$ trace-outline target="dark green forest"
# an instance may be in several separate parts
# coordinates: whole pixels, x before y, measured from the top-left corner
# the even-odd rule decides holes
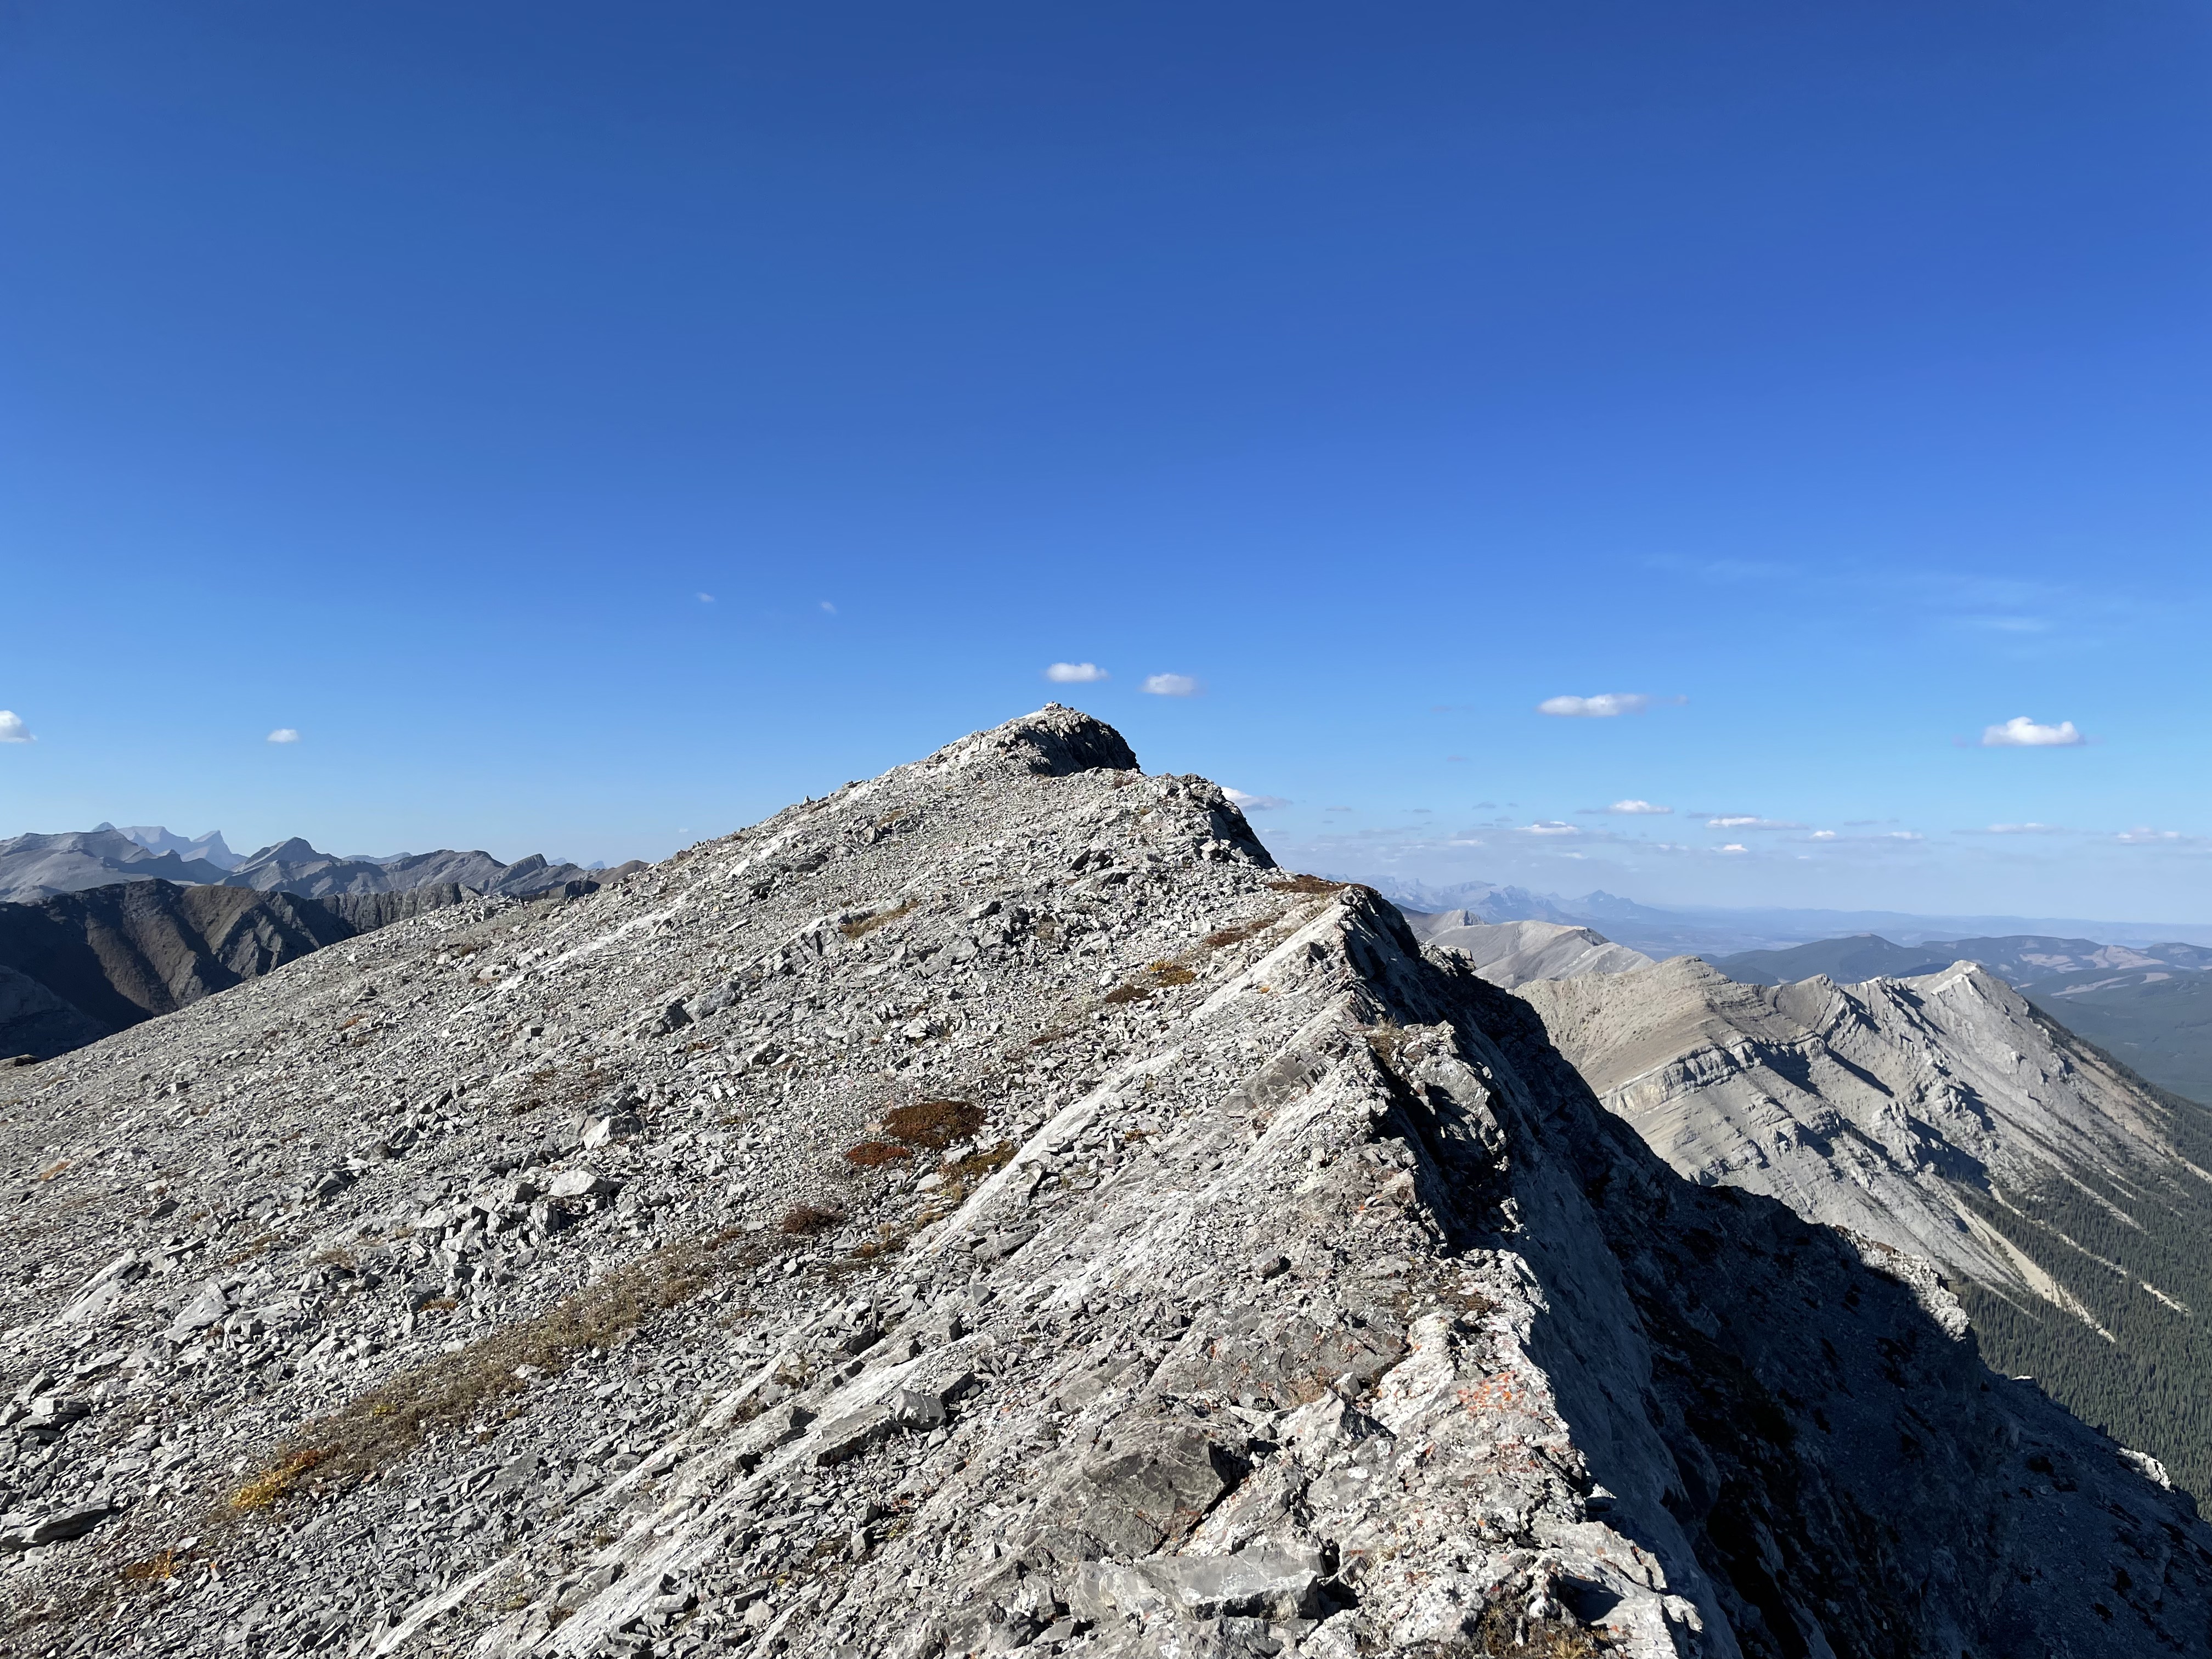
[[[2201,1497],[2212,1493],[2212,1182],[2165,1160],[2145,1160],[2139,1178],[2123,1184],[2082,1174],[2080,1187],[2055,1178],[2036,1191],[2003,1193],[2004,1201],[1966,1188],[1961,1194],[1977,1214],[2077,1297],[2111,1339],[2039,1297],[2014,1303],[1972,1285],[1955,1285],[1991,1367],[2012,1375],[2033,1375],[2049,1395],[2123,1444],[2159,1456],[2176,1484]],[[2199,1170],[2212,1170],[2212,1109],[2136,1079],[2162,1111],[2173,1145]],[[2144,1287],[2145,1279],[2184,1308],[2172,1307]]]

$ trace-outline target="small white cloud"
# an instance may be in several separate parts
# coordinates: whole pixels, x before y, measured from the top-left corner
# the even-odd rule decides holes
[[[12,711],[0,709],[0,744],[28,744],[37,741],[22,718]]]
[[[1246,812],[1276,810],[1293,804],[1286,799],[1270,795],[1249,793],[1233,787],[1224,787],[1224,793],[1241,810]]]
[[[2158,830],[2147,826],[2138,826],[2117,835],[2112,838],[2119,843],[2130,845],[2151,845],[2173,843],[2187,839],[2180,832],[2172,830]]]
[[[1044,672],[1044,676],[1048,681],[1058,684],[1093,684],[1110,678],[1109,672],[1096,664],[1086,662],[1078,663],[1054,662]]]
[[[1988,826],[1984,833],[1996,835],[2043,835],[2068,833],[2061,828],[2033,822],[2021,823],[2000,823]]]
[[[294,744],[301,741],[301,732],[295,728],[280,727],[273,730],[268,734],[266,741],[272,744]]]
[[[1674,809],[1668,805],[1658,805],[1638,799],[1629,799],[1614,802],[1604,810],[1608,813],[1617,815],[1671,815]]]
[[[1577,826],[1559,821],[1540,821],[1523,827],[1522,832],[1539,836],[1576,836],[1582,833]]]
[[[1645,694],[1601,694],[1590,696],[1559,696],[1548,698],[1537,704],[1537,712],[1548,716],[1563,717],[1607,718],[1644,712],[1650,705],[1652,699]]]
[[[1747,847],[1739,843],[1729,843],[1717,849],[1723,854],[1741,854],[1747,852]]]
[[[2076,746],[2086,741],[2070,720],[2054,725],[2039,724],[2025,714],[1985,728],[1980,739],[1980,746]]]
[[[1755,815],[1723,815],[1709,818],[1706,827],[1713,829],[1732,828],[1758,824],[1760,821]]]
[[[837,614],[837,610],[834,604],[825,599],[819,602],[819,609],[826,614],[832,615]]]
[[[710,605],[715,603],[715,596],[710,593],[703,592],[699,592],[694,596],[699,603]]]
[[[1904,831],[1894,831],[1887,833],[1878,838],[1908,842],[1917,842],[1924,840],[1925,836],[1917,832]]]
[[[1831,841],[1838,838],[1838,831],[1823,830],[1812,832],[1811,839],[1816,841]]]
[[[1176,673],[1158,673],[1147,677],[1141,688],[1146,694],[1167,696],[1185,697],[1197,695],[1201,689],[1200,681],[1192,677]]]

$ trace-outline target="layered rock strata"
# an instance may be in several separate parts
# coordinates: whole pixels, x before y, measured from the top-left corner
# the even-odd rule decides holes
[[[1932,975],[1839,986],[1820,977],[1777,988],[1735,983],[1693,957],[1638,971],[1521,986],[1553,1040],[1603,1100],[1685,1177],[1778,1198],[1798,1213],[1929,1259],[1960,1292],[1998,1364],[2034,1373],[2084,1415],[2167,1460],[2196,1488],[2212,1473],[2212,1345],[2199,1332],[2212,1307],[2212,1110],[2154,1087],[2043,1014],[1984,968],[1963,961]]]

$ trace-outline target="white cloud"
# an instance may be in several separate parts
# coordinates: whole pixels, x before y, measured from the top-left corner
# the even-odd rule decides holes
[[[270,744],[294,744],[301,741],[301,732],[295,728],[280,727],[271,731],[265,740]]]
[[[1838,832],[1832,830],[1822,830],[1814,831],[1810,838],[1816,841],[1831,841],[1838,838]]]
[[[2138,826],[2117,835],[2112,838],[2122,844],[2135,845],[2171,844],[2186,839],[2180,831],[2158,830],[2147,826]]]
[[[702,591],[696,593],[695,597],[698,602],[710,605],[715,603],[715,595]]]
[[[819,602],[819,609],[823,612],[830,615],[837,615],[836,606],[826,599]]]
[[[1639,799],[1629,799],[1614,802],[1604,810],[1608,813],[1617,815],[1670,815],[1675,810],[1670,806],[1654,804]]]
[[[1729,843],[1717,849],[1723,854],[1746,854],[1747,850],[1747,847],[1739,843]]]
[[[1925,837],[1921,833],[1907,831],[1894,831],[1887,833],[1878,838],[1906,842],[1917,842],[1923,841]]]
[[[2086,741],[2070,720],[2054,725],[2039,724],[2025,714],[1985,728],[1980,739],[1980,746],[2075,746]]]
[[[1141,688],[1146,693],[1158,696],[1183,697],[1196,695],[1201,689],[1200,683],[1194,677],[1176,673],[1158,673],[1147,677]]]
[[[1241,810],[1246,811],[1276,810],[1293,804],[1285,799],[1270,795],[1249,793],[1233,787],[1224,787],[1224,793]]]
[[[1743,828],[1764,830],[1801,830],[1808,827],[1796,821],[1771,820],[1754,815],[1722,815],[1709,818],[1706,827],[1710,829],[1730,829]]]
[[[2021,823],[1999,823],[1988,826],[1984,833],[1996,835],[2044,835],[2069,833],[2061,828],[2033,822]]]
[[[28,744],[36,741],[34,735],[30,732],[25,721],[13,711],[0,709],[0,744]]]
[[[1044,672],[1044,678],[1055,684],[1092,684],[1103,681],[1110,678],[1109,672],[1092,663],[1054,662]]]
[[[1558,821],[1540,821],[1523,827],[1522,833],[1540,836],[1575,836],[1582,833],[1577,826]]]
[[[1601,694],[1590,696],[1559,696],[1548,698],[1537,705],[1537,712],[1549,716],[1605,718],[1643,712],[1651,705],[1651,697],[1644,694]]]

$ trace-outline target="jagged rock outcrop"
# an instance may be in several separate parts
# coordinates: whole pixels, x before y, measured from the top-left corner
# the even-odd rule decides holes
[[[1484,923],[1472,912],[1460,908],[1438,914],[1405,913],[1408,927],[1425,945],[1461,952],[1486,981],[1509,990],[1533,980],[1625,972],[1653,965],[1653,957],[1612,941],[1586,927],[1532,921]]]
[[[1145,777],[1111,730],[1056,706],[685,853],[611,890],[536,910],[487,901],[430,912],[92,1047],[9,1106],[0,1133],[52,1176],[20,1201],[7,1546],[18,1650],[411,1653],[1205,1656],[1540,1653],[1836,1655],[2199,1650],[2212,1613],[2212,1539],[2189,1504],[2029,1387],[1990,1375],[1925,1271],[1750,1194],[1682,1182],[1592,1098],[1525,1005],[1418,942],[1373,893],[1277,871],[1224,792],[1199,778]]]
[[[1703,1185],[1723,1184],[1781,1200],[1797,1212],[1929,1259],[1961,1292],[2000,1363],[2034,1372],[2083,1414],[2159,1454],[2197,1486],[2212,1467],[2212,1347],[2197,1331],[2212,1312],[2212,1269],[2203,1244],[2212,1227],[2212,1111],[2153,1087],[2058,1026],[1978,963],[1960,962],[1936,975],[1840,986],[1820,977],[1775,988],[1735,983],[1694,957],[1630,973],[1521,986],[1555,1043],[1599,1095],[1678,1171]]]

